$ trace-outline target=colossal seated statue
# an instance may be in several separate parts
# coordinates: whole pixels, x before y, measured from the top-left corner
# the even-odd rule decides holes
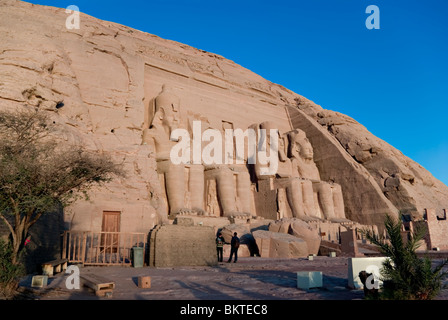
[[[275,175],[266,176],[261,174],[263,164],[257,163],[253,166],[255,172],[254,175],[259,180],[263,180],[270,179],[274,181],[275,189],[284,191],[289,209],[293,217],[300,218],[304,220],[322,220],[345,221],[344,206],[341,187],[337,184],[321,181],[319,171],[313,159],[313,149],[304,131],[296,129],[285,134],[278,132],[278,169]],[[275,128],[275,124],[268,121],[251,127],[258,130],[263,129],[267,131]],[[270,138],[268,135],[265,139],[268,147]],[[279,201],[279,192],[278,190],[277,201]],[[281,204],[277,204],[280,209]]]
[[[150,124],[143,132],[143,143],[154,145],[156,153],[157,169],[162,187],[165,191],[167,210],[170,217],[174,218],[177,214],[223,216],[245,216],[250,215],[250,195],[251,186],[249,173],[245,165],[217,164],[191,163],[194,162],[175,164],[170,157],[172,148],[179,142],[170,135],[176,129],[185,129],[190,136],[190,142],[194,139],[193,121],[198,121],[202,124],[200,134],[209,129],[218,130],[211,127],[206,117],[191,112],[187,112],[185,123],[181,121],[180,100],[171,89],[164,85],[161,92],[154,100],[153,111],[148,113],[153,114]],[[207,145],[201,145],[202,150]],[[192,147],[189,152],[194,152]]]
[[[178,142],[171,139],[171,134],[175,129],[183,127],[180,118],[180,100],[169,88],[164,85],[161,92],[154,100],[153,118],[149,127],[144,129],[143,134],[143,143],[153,143],[155,147],[158,173],[161,177],[161,183],[165,190],[169,215],[174,216],[183,212],[202,211],[204,206],[204,169],[202,165],[193,165],[175,164],[171,161],[170,156],[171,149]]]
[[[250,175],[245,164],[235,164],[236,145],[232,145],[232,150],[229,155],[225,153],[225,144],[222,144],[223,148],[220,159],[220,163],[204,164],[205,171],[206,191],[206,209],[212,216],[235,217],[246,217],[251,215],[251,186]],[[210,126],[207,128],[215,131],[222,137],[226,137],[225,128],[216,129]],[[243,160],[247,163],[247,157]],[[231,157],[232,159],[226,157]]]
[[[298,178],[302,180],[303,192],[305,198],[304,202],[310,202],[306,204],[310,206],[313,201],[309,200],[311,193],[313,194],[315,208],[314,213],[309,214],[311,208],[307,208],[305,212],[306,215],[332,220],[345,219],[344,206],[341,187],[338,184],[321,181],[318,169],[313,159],[313,149],[304,131],[298,129],[288,132],[288,136],[289,146],[288,155],[290,159],[291,165],[292,178]]]

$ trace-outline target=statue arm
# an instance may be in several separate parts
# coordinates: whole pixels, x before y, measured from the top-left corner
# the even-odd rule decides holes
[[[154,145],[156,140],[158,137],[158,135],[156,131],[152,128],[146,128],[143,130],[142,139],[143,144],[149,144]]]

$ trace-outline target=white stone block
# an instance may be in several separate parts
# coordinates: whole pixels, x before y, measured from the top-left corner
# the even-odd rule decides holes
[[[297,288],[307,290],[311,288],[323,287],[322,286],[322,272],[312,271],[303,271],[301,272],[297,272]]]
[[[371,273],[375,275],[375,279],[379,279],[381,276],[381,271],[383,263],[386,259],[386,257],[368,257],[366,258],[349,258],[348,263],[348,287],[352,289],[362,289],[363,285],[359,277],[359,272],[364,271]],[[382,282],[380,280],[379,285],[381,286]]]
[[[336,257],[336,252],[333,251],[329,253],[329,257]]]

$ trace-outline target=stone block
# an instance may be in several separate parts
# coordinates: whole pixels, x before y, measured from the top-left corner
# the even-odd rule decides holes
[[[48,276],[46,275],[37,275],[32,277],[32,281],[31,286],[34,288],[43,288],[47,286],[48,282]]]
[[[252,233],[256,241],[261,257],[282,258],[303,258],[307,257],[309,253],[307,243],[303,240],[289,234],[260,230],[258,230]],[[269,251],[267,249],[269,245]],[[269,252],[269,255],[265,254]],[[261,251],[260,248],[260,243],[261,245]]]
[[[247,243],[251,241],[253,241],[253,237],[251,234],[251,232],[248,224],[231,224],[224,226],[221,230],[221,232],[224,238],[227,243],[230,243],[233,236],[234,232],[237,232],[237,235],[240,239],[241,243]]]
[[[230,224],[229,218],[223,217],[217,217],[199,216],[177,215],[173,222],[173,224],[181,225],[186,226],[210,226],[217,230],[222,228]]]
[[[220,231],[225,240],[226,243],[230,243],[235,231],[240,240],[241,245],[246,245],[246,248],[242,249],[241,246],[238,254],[239,256],[243,257],[243,254],[247,254],[247,256],[252,256],[259,255],[259,249],[253,236],[250,230],[250,224],[231,224],[223,227]]]
[[[269,224],[269,231],[274,232],[288,233],[291,223],[292,219],[284,218],[283,219],[274,221],[273,222]]]
[[[251,220],[249,224],[250,231],[253,232],[259,230],[263,230],[268,231],[270,223],[274,221],[274,220],[265,219],[260,217],[256,217],[252,219]]]
[[[194,226],[195,224],[195,223],[192,217],[182,216],[177,216],[174,220],[173,224],[181,226]]]
[[[238,257],[250,257],[251,255],[248,245],[244,244],[241,244],[238,250]],[[223,256],[224,260],[230,256],[231,248],[230,244],[225,244],[223,247]]]
[[[217,264],[216,245],[215,241],[216,235],[213,227],[207,226],[192,226],[170,225],[163,225],[151,231],[150,248],[149,260],[150,266],[161,267],[184,266],[194,266],[213,265]]]
[[[138,279],[138,287],[141,288],[151,288],[151,277],[149,276],[139,276]]]
[[[336,257],[337,255],[335,251],[331,251],[330,253],[329,251],[329,257]]]
[[[318,229],[314,228],[309,224],[301,220],[295,219],[290,225],[288,232],[292,235],[304,240],[307,244],[309,253],[312,254],[316,254],[318,253],[321,241],[321,238],[318,232]]]
[[[259,230],[253,232],[253,235],[255,239],[257,247],[258,247],[258,251],[261,257],[269,257],[270,251],[270,235],[269,231]]]
[[[341,250],[343,253],[353,257],[356,257],[360,255],[358,248],[358,245],[355,231],[354,229],[350,229],[350,230],[342,232],[341,233]]]
[[[315,288],[322,287],[322,272],[314,271],[300,271],[302,272],[297,272],[297,288],[305,290],[307,290],[311,288]]]
[[[231,216],[230,218],[229,216],[229,221],[233,224],[246,224],[250,222],[250,218],[249,217],[239,216]]]
[[[367,257],[365,258],[349,258],[348,263],[348,287],[352,289],[362,289],[363,287],[362,283],[359,277],[359,272],[364,271],[375,274],[376,278],[378,278],[382,275],[380,273],[383,263],[386,259],[386,257]],[[381,285],[381,280],[379,284]]]

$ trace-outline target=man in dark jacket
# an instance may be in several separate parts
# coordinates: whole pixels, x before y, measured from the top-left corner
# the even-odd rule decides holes
[[[237,232],[234,232],[234,234],[231,240],[231,251],[229,259],[227,262],[230,263],[232,259],[232,258],[234,254],[234,263],[236,263],[238,258],[237,254],[239,247],[240,243],[240,239],[237,236]]]

